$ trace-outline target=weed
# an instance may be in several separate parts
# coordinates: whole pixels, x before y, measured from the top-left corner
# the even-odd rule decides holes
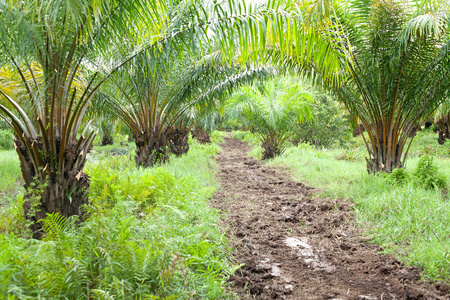
[[[234,131],[232,134],[233,138],[239,139],[252,145],[258,144],[258,145],[260,144],[260,140],[250,131]]]
[[[396,168],[398,169],[394,169],[391,174],[387,175],[387,180],[388,178],[389,183],[394,184],[403,185],[410,181],[410,177],[406,170],[403,168]]]
[[[220,144],[221,143],[224,141],[224,137],[228,135],[228,133],[216,130],[214,130],[210,135],[210,139],[212,143]]]
[[[2,197],[15,195],[19,191],[21,190],[22,179],[19,160],[15,151],[16,150],[9,150],[5,151],[0,151],[0,204],[2,201]]]
[[[417,183],[427,189],[442,189],[447,190],[447,180],[445,176],[441,173],[440,173],[436,164],[434,164],[432,156],[425,155],[420,158],[416,168],[413,174],[417,179]]]
[[[344,150],[343,154],[338,155],[337,154],[336,159],[341,160],[354,161],[361,158],[359,148],[355,147],[351,147]]]

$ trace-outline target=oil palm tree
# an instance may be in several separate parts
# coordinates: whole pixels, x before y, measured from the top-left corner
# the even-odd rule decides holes
[[[1,116],[13,128],[15,135],[15,146],[20,160],[26,191],[24,207],[26,218],[33,222],[32,229],[35,237],[39,237],[41,225],[35,221],[45,218],[48,212],[59,212],[65,217],[82,214],[79,207],[88,202],[89,177],[82,171],[95,133],[89,129],[88,123],[83,131],[80,128],[87,105],[102,82],[102,69],[110,70],[116,66],[107,65],[103,59],[101,50],[106,50],[108,43],[127,33],[133,37],[132,26],[125,26],[126,22],[134,24],[145,24],[145,19],[160,15],[162,9],[141,11],[141,6],[149,6],[148,1],[132,1],[120,4],[116,1],[99,2],[86,0],[80,1],[33,1],[0,1],[0,44],[2,65],[7,65],[21,81],[21,85],[26,94],[27,108],[19,99],[7,94],[8,85],[4,85],[0,92],[9,105],[0,105]],[[87,78],[86,84],[78,89],[76,83],[81,78]],[[109,47],[110,54],[116,53],[117,59],[122,49]],[[105,67],[97,67],[100,61]],[[158,20],[163,23],[161,16]]]
[[[312,119],[312,106],[311,102],[312,98],[308,92],[304,91],[301,85],[292,82],[293,79],[289,79],[281,77],[271,81],[253,86],[247,86],[237,91],[226,104],[227,118],[237,118],[241,120],[253,130],[261,142],[262,159],[267,159],[272,158],[283,153],[285,143],[289,137],[294,124],[304,122]]]
[[[110,109],[110,107],[105,99],[109,97],[109,95],[105,94],[100,91],[98,91],[94,96],[88,105],[88,108],[85,115],[85,119],[90,120],[94,119],[93,126],[97,128],[101,137],[101,146],[112,145],[114,144],[114,136],[116,128],[120,120],[118,116],[115,111]]]
[[[207,109],[200,113],[196,120],[195,125],[192,131],[192,137],[196,139],[199,143],[204,144],[211,144],[210,134],[214,131],[216,126],[223,118],[223,114],[217,109]]]
[[[330,45],[342,45],[341,50],[345,49],[341,61],[342,69],[339,82],[324,79],[320,76],[328,72],[319,65],[313,64],[313,69],[317,79],[333,91],[345,105],[358,126],[361,133],[364,128],[367,132],[367,139],[362,134],[368,151],[367,168],[369,172],[390,172],[395,168],[404,167],[412,139],[422,122],[430,116],[448,92],[450,85],[450,48],[448,24],[449,12],[448,2],[441,1],[365,0],[363,1],[309,1],[311,18],[317,31],[329,37]]]
[[[192,137],[196,138],[199,143],[204,144],[211,143],[210,135],[219,123],[225,120],[225,104],[231,94],[237,89],[244,85],[252,84],[254,82],[260,82],[268,80],[275,76],[276,69],[272,67],[267,66],[263,67],[250,69],[248,68],[213,68],[214,72],[221,75],[217,78],[208,76],[206,82],[202,82],[204,87],[200,89],[200,95],[196,98],[201,100],[205,99],[209,99],[207,102],[201,101],[190,108],[189,115],[192,121],[190,126]]]
[[[191,108],[191,112],[195,117],[191,118],[195,121],[191,125],[191,129],[192,137],[196,139],[198,143],[205,144],[211,144],[210,134],[215,130],[217,125],[224,120],[225,111],[224,110],[224,105],[227,99],[232,92],[234,90],[239,88],[240,84],[250,83],[253,81],[261,79],[259,78],[250,78],[250,80],[241,82],[238,85],[234,84],[227,94],[223,94],[215,98],[211,103],[206,106],[197,105]],[[263,72],[264,78],[269,78],[273,76],[272,70],[268,67],[265,74]],[[223,82],[218,85],[219,88],[224,88]]]
[[[115,130],[117,125],[118,119],[112,118],[106,116],[102,116],[97,119],[97,120],[95,124],[99,131],[99,132],[101,139],[101,146],[113,145],[114,143],[114,138]]]

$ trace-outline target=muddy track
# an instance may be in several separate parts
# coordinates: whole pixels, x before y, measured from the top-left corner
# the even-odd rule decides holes
[[[301,183],[293,182],[285,171],[266,166],[247,156],[249,148],[246,144],[236,139],[226,138],[222,146],[222,153],[216,157],[220,170],[221,189],[216,192],[211,204],[224,212],[223,226],[227,227],[227,233],[235,250],[233,255],[236,263],[245,264],[232,279],[232,289],[244,299],[374,299],[449,299],[449,285],[419,282],[419,270],[413,267],[406,267],[393,257],[379,254],[382,249],[376,245],[368,243],[359,230],[353,226],[353,216],[351,204],[341,199],[326,199],[314,197],[315,190]]]

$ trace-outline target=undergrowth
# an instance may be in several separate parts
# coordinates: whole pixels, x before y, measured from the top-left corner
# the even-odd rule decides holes
[[[445,175],[440,172],[437,165],[433,161],[433,157],[426,155],[420,158],[418,162],[417,166],[413,173],[414,176],[418,185],[424,188],[429,189],[442,189],[446,191],[448,183]]]
[[[214,166],[209,157],[219,151],[218,145],[199,145],[192,141],[188,155],[178,158],[172,157],[169,165],[145,170],[136,168],[131,153],[123,156],[91,157],[86,169],[92,179],[90,191],[90,205],[84,208],[90,213],[88,219],[79,225],[76,219],[65,219],[57,214],[50,215],[44,222],[46,237],[41,241],[30,239],[24,225],[21,195],[7,207],[0,210],[0,298],[9,299],[217,299],[234,297],[224,292],[225,280],[236,269],[228,260],[227,241],[217,225],[219,214],[206,204],[216,186],[214,179]]]
[[[220,144],[221,143],[224,141],[224,137],[228,135],[228,133],[223,131],[215,130],[210,135],[210,139],[212,143]]]
[[[345,199],[354,203],[357,221],[372,238],[373,242],[382,246],[386,253],[394,254],[405,263],[418,266],[423,269],[423,277],[433,280],[450,281],[450,201],[448,201],[446,179],[450,174],[448,145],[438,146],[437,135],[429,131],[419,133],[412,146],[406,169],[397,169],[391,174],[368,175],[364,158],[367,154],[361,137],[354,139],[347,148],[331,149],[320,149],[307,144],[288,147],[284,154],[268,162],[271,165],[282,165],[289,169],[294,179],[320,189],[321,196]],[[252,141],[251,133],[237,133],[235,136]],[[254,143],[252,154],[260,147]],[[432,155],[435,159],[425,155]]]
[[[0,151],[0,204],[4,201],[5,198],[16,194],[20,187],[22,183],[22,176],[20,168],[20,164],[16,154],[15,150]]]

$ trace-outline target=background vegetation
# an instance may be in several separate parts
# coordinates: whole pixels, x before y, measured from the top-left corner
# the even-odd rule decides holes
[[[345,115],[344,109],[340,103],[334,100],[332,96],[316,91],[313,94],[314,102],[312,115],[314,116],[313,120],[298,125],[293,128],[292,133],[291,140],[294,144],[299,142],[308,143],[317,147],[331,148],[336,147],[343,146],[347,143],[351,136],[351,132],[349,122],[350,117]]]

